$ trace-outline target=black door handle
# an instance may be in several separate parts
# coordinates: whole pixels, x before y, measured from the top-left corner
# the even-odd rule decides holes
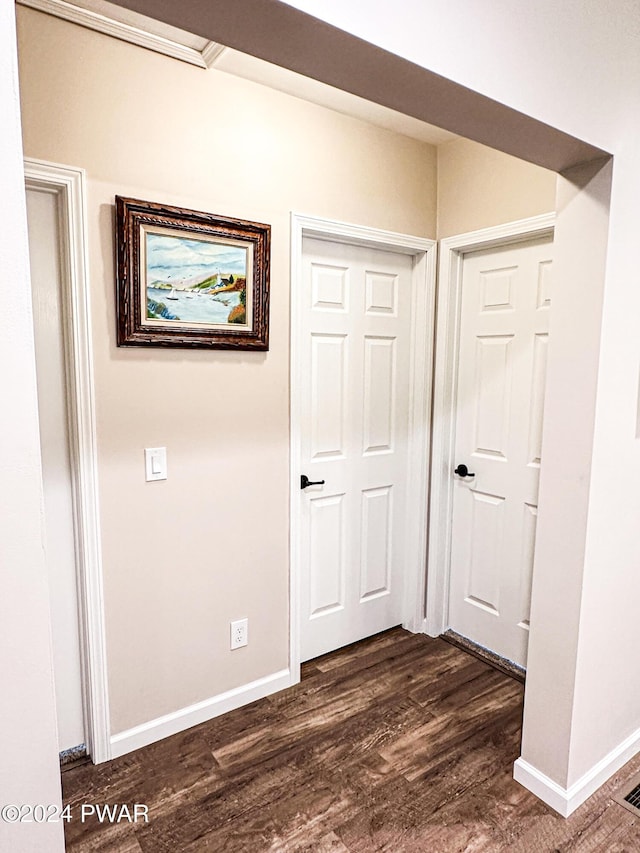
[[[468,467],[464,464],[460,464],[453,472],[462,478],[470,477],[474,477],[475,473],[469,472]]]
[[[317,485],[321,485],[325,484],[325,480],[315,481],[310,481],[308,477],[303,474],[300,479],[300,488],[303,489],[307,488],[308,486]]]

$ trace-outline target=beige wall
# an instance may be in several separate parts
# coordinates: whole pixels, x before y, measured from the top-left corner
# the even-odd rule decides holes
[[[113,734],[283,669],[288,666],[288,466],[289,214],[292,210],[430,237],[435,237],[436,157],[434,148],[220,72],[207,72],[18,6],[21,83],[25,155],[83,167],[87,170],[91,286],[110,695]],[[271,348],[268,354],[119,348],[115,344],[113,205],[115,193],[272,224]],[[169,478],[166,482],[144,483],[143,447],[167,446]],[[229,620],[248,616],[251,640],[248,648],[229,653]]]
[[[555,209],[556,173],[531,164],[466,139],[458,139],[438,146],[438,239],[550,212]]]

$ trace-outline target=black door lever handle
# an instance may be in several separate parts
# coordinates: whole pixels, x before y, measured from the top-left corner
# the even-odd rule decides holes
[[[469,472],[468,467],[464,464],[460,464],[453,472],[462,478],[469,477],[474,477],[475,473]]]
[[[303,489],[307,488],[308,486],[317,485],[321,485],[325,484],[325,480],[315,481],[310,481],[308,477],[303,474],[300,479],[300,488]]]

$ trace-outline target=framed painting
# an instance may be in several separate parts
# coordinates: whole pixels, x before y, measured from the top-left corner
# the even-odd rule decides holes
[[[263,224],[116,196],[117,278],[117,341],[119,346],[158,346],[195,348],[268,350],[268,336],[270,226]]]

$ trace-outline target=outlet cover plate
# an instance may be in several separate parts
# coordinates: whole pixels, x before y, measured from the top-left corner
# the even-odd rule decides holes
[[[243,647],[248,645],[248,618],[232,621],[230,622],[230,649],[232,650]]]

